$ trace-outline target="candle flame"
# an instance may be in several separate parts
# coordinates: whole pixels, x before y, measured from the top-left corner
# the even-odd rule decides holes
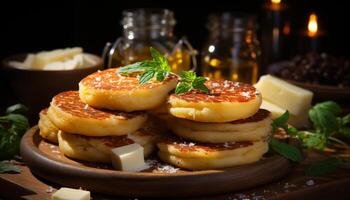
[[[271,3],[274,4],[280,4],[281,2],[281,0],[271,0]]]
[[[312,37],[316,35],[318,30],[317,15],[314,13],[313,13],[309,16],[308,29],[308,34],[311,38]]]

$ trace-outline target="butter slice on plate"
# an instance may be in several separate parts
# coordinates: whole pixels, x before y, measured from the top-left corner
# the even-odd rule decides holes
[[[51,199],[54,200],[90,200],[90,192],[88,191],[75,189],[62,187],[53,194]]]
[[[296,86],[289,83],[285,81],[270,75],[263,75],[258,81],[255,86],[261,93],[263,98],[264,99],[282,108],[288,110],[292,114],[296,116],[301,115],[307,112],[307,110],[311,107],[311,103],[313,95],[312,92]]]
[[[118,170],[124,171],[135,172],[141,171],[147,168],[147,166],[144,160],[144,151],[143,147],[139,144],[135,143],[127,145],[121,147],[115,148],[111,150],[112,163],[114,167]]]

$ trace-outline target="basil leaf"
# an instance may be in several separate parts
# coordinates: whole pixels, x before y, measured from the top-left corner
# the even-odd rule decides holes
[[[25,114],[28,110],[28,108],[22,104],[16,104],[14,105],[13,105],[7,108],[6,110],[6,114]]]
[[[182,82],[178,83],[175,90],[175,94],[179,94],[187,92],[191,90],[192,88],[192,86],[185,82]]]
[[[289,118],[289,114],[288,109],[286,112],[279,117],[274,120],[271,125],[273,129],[272,131],[275,132],[277,128],[282,128],[286,130],[287,128],[288,130],[288,126],[287,123]]]
[[[302,141],[303,145],[304,146],[308,148],[312,148],[320,150],[322,150],[326,147],[327,143],[327,139],[326,135],[318,133],[316,133],[305,131],[300,131],[298,134],[298,138]]]
[[[332,133],[338,130],[338,121],[336,117],[333,113],[333,111],[325,109],[322,107],[317,107],[315,106],[309,110],[309,117],[312,122],[313,122],[314,126],[318,132],[322,133],[328,136]]]
[[[18,167],[14,165],[9,164],[0,162],[0,173],[20,173],[21,171],[22,170]]]
[[[196,78],[196,73],[192,71],[183,71],[180,73],[181,81],[188,82],[193,82]]]
[[[274,151],[288,159],[293,161],[295,162],[299,162],[302,160],[302,156],[300,151],[299,150],[299,149],[294,146],[289,144],[283,143],[277,140],[278,139],[271,138],[270,142],[269,143],[270,146]]]
[[[319,161],[314,163],[305,170],[305,175],[310,176],[322,176],[330,173],[333,172],[339,168],[341,164],[341,161],[335,158],[330,158],[325,160]]]
[[[347,115],[342,118],[342,125],[345,125],[350,123],[350,114]]]
[[[326,102],[319,103],[314,106],[315,109],[318,109],[327,110],[333,114],[335,115],[339,115],[341,112],[341,108],[336,102],[330,101],[324,101]]]
[[[345,136],[345,137],[350,138],[350,128],[346,127],[341,127],[339,130],[339,132]]]
[[[20,141],[22,137],[15,132],[9,132],[3,129],[0,129],[0,160],[9,159],[11,159],[14,155],[18,154],[19,150]]]
[[[139,83],[140,84],[144,84],[154,77],[155,73],[155,71],[151,70],[147,71],[146,71],[140,76]]]
[[[209,93],[209,90],[204,84],[206,80],[204,77],[196,77],[194,81],[192,83],[192,87],[201,91],[202,92]]]

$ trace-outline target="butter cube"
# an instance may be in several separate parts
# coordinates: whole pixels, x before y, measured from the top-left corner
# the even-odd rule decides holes
[[[267,100],[272,103],[282,108],[288,110],[292,114],[296,116],[305,113],[311,107],[311,103],[313,95],[312,92],[296,86],[289,83],[273,76],[269,75],[263,75],[255,86],[262,94],[263,99]]]
[[[90,192],[88,191],[75,189],[62,187],[53,194],[51,199],[54,200],[90,200]]]
[[[263,109],[270,111],[272,119],[275,119],[279,117],[286,112],[286,109],[280,107],[268,101],[263,99],[262,103],[260,108]],[[294,115],[290,113],[288,123],[293,126],[299,128],[307,126],[309,122],[308,119],[308,111],[305,112],[298,115]]]
[[[143,147],[139,144],[135,143],[132,144],[112,149],[111,151],[112,163],[115,168],[119,170],[133,172],[135,172],[143,170],[147,168],[146,164],[144,160],[144,151]]]

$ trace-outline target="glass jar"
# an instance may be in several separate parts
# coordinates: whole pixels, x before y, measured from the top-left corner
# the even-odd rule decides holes
[[[167,56],[173,72],[178,73],[183,70],[188,70],[196,67],[196,52],[186,38],[181,38],[178,42],[173,32],[176,21],[173,12],[166,9],[137,9],[135,10],[128,10],[123,12],[123,18],[121,23],[123,27],[123,36],[117,39],[113,44],[107,42],[104,53],[105,66],[112,67],[118,67],[133,63],[147,59],[151,59],[149,48],[153,47]]]
[[[202,71],[203,75],[213,79],[224,79],[249,83],[255,83],[257,80],[260,54],[261,54],[259,43],[256,36],[256,25],[254,17],[239,13],[224,13],[212,15],[209,18],[208,28],[210,32],[210,35],[208,40],[202,51]]]

